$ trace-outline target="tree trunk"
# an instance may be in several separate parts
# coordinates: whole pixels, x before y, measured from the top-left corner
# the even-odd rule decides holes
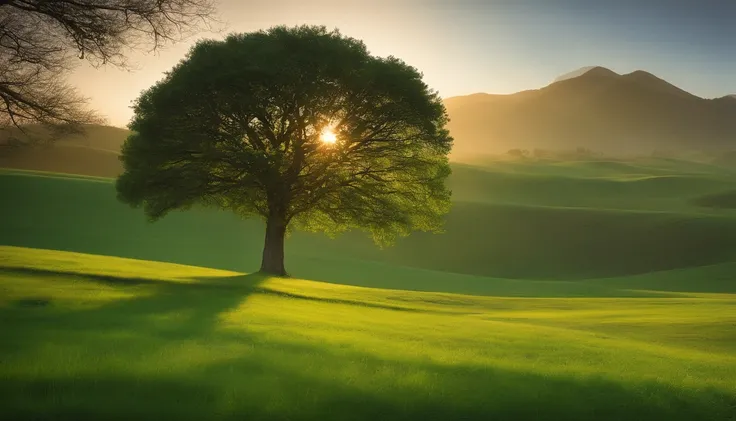
[[[284,264],[284,248],[286,228],[286,224],[283,218],[273,216],[269,216],[267,220],[266,227],[265,241],[260,272],[280,276],[286,276]]]

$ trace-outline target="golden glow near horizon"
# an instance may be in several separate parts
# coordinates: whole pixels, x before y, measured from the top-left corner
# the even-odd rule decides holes
[[[89,106],[108,118],[108,124],[123,127],[129,123],[133,115],[132,103],[145,91],[162,79],[183,58],[194,43],[203,39],[223,39],[230,33],[258,31],[278,25],[325,25],[329,29],[339,28],[343,34],[364,41],[372,54],[383,57],[394,55],[428,73],[426,83],[448,95],[489,89],[448,88],[443,81],[455,83],[456,63],[462,58],[448,58],[447,53],[453,40],[449,40],[436,29],[442,20],[432,8],[418,10],[414,4],[417,0],[396,1],[382,0],[367,2],[336,0],[317,0],[302,2],[295,0],[266,1],[216,0],[215,3],[221,23],[214,26],[224,30],[200,33],[152,53],[144,47],[135,50],[125,49],[132,69],[119,69],[113,66],[96,68],[81,60],[74,61],[80,65],[70,74],[69,83],[79,89],[80,94],[90,99]],[[419,46],[416,40],[423,40]]]
[[[183,58],[194,43],[202,39],[223,39],[227,34],[262,30],[277,25],[324,25],[329,29],[339,28],[343,34],[364,41],[370,53],[381,57],[396,56],[424,74],[423,81],[443,98],[476,93],[509,94],[546,86],[557,76],[585,66],[600,65],[622,74],[643,68],[699,96],[717,97],[736,92],[736,79],[732,78],[734,62],[704,51],[703,60],[679,60],[678,46],[689,46],[675,41],[657,44],[655,40],[669,40],[666,32],[656,32],[659,25],[646,25],[653,15],[636,19],[636,31],[629,37],[620,37],[620,27],[601,13],[596,26],[584,15],[577,19],[578,8],[568,7],[569,15],[550,2],[538,1],[532,9],[524,2],[504,2],[488,0],[483,2],[430,2],[426,0],[377,0],[370,2],[335,0],[315,0],[308,2],[293,0],[256,1],[216,0],[217,12],[222,24],[216,24],[213,31],[200,33],[152,53],[145,47],[133,50],[124,49],[131,69],[119,69],[113,66],[95,68],[83,60],[75,60],[79,65],[69,76],[69,84],[79,89],[81,95],[90,99],[89,106],[109,118],[108,124],[123,127],[129,123],[133,115],[132,102],[161,79]],[[693,38],[683,38],[692,40],[689,51],[701,51]],[[704,25],[702,34],[710,34],[708,27]],[[675,13],[672,19],[663,21],[679,22]],[[620,2],[602,2],[612,7]],[[641,10],[631,8],[634,17]],[[658,10],[652,6],[647,13]]]
[[[323,129],[320,135],[320,141],[323,143],[328,144],[332,144],[336,143],[337,139],[337,135],[334,133],[334,129],[332,127],[328,127],[324,129]]]

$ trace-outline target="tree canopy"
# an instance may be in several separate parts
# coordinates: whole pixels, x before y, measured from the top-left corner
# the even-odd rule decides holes
[[[98,115],[87,108],[87,100],[64,81],[64,76],[73,66],[75,56],[97,66],[108,64],[127,68],[126,52],[132,48],[149,47],[154,50],[169,42],[176,41],[208,26],[215,9],[210,0],[0,0],[0,130],[4,131],[5,143],[18,139],[18,134],[30,125],[38,125],[53,131],[79,131],[83,124],[103,121]]]
[[[275,27],[265,31],[230,35],[223,41],[201,40],[174,69],[137,99],[130,128],[133,132],[124,145],[121,157],[125,170],[115,183],[121,200],[135,206],[141,206],[152,221],[170,212],[200,204],[232,210],[243,217],[258,216],[266,220],[266,236],[261,271],[285,275],[283,260],[284,235],[288,228],[335,233],[356,228],[368,231],[380,246],[416,230],[439,232],[450,205],[450,193],[444,183],[450,172],[447,156],[453,141],[445,127],[448,119],[441,98],[424,83],[420,72],[395,57],[373,57],[360,41],[322,27],[302,26],[298,27]]]

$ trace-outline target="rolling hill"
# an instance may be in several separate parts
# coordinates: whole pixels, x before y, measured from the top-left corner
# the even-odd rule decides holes
[[[484,168],[456,165],[450,183],[455,200],[443,235],[416,233],[385,250],[377,249],[362,232],[350,232],[332,240],[322,235],[295,232],[287,244],[287,266],[297,277],[363,285],[367,277],[383,281],[383,287],[407,277],[403,267],[463,275],[457,285],[435,274],[419,274],[416,285],[422,286],[422,276],[434,277],[456,292],[465,292],[477,281],[466,277],[561,280],[612,277],[730,262],[736,251],[736,212],[726,206],[705,206],[708,198],[736,190],[734,175],[687,164],[614,165],[605,162],[537,163],[535,175],[526,163]],[[201,209],[173,213],[155,224],[147,223],[142,213],[118,202],[110,179],[21,172],[0,173],[0,197],[13,205],[0,208],[0,218],[13,222],[0,228],[0,244],[101,254],[171,262],[250,272],[258,267],[263,240],[263,224],[257,220],[243,220],[230,213]]]
[[[581,160],[577,161],[513,160],[490,162],[482,167],[454,163],[449,181],[454,203],[444,235],[415,234],[387,250],[379,250],[360,232],[349,233],[333,241],[321,235],[295,233],[287,249],[289,268],[305,278],[364,285],[370,272],[386,287],[401,279],[420,289],[441,284],[455,292],[478,291],[479,277],[560,280],[612,277],[730,262],[736,251],[736,212],[731,198],[736,190],[736,175],[729,167],[669,159],[643,158],[636,160]],[[118,202],[110,179],[122,171],[115,145],[120,145],[128,131],[92,126],[89,137],[64,140],[51,148],[20,149],[0,160],[0,166],[46,173],[4,171],[0,176],[0,197],[12,205],[0,209],[3,220],[14,222],[0,229],[0,244],[105,254],[245,271],[256,269],[262,246],[263,227],[258,220],[243,221],[228,213],[197,210],[172,214],[156,224],[147,224],[142,213]],[[436,272],[456,274],[452,283]],[[602,77],[617,77],[601,70]],[[437,283],[427,282],[424,278],[436,279]],[[75,174],[63,177],[55,173]]]
[[[302,279],[267,278],[259,275],[104,256],[0,246],[0,405],[4,419],[13,420],[293,420],[481,420],[485,419],[599,421],[640,420],[731,420],[736,402],[736,348],[732,294],[669,293],[665,290],[628,298],[595,298],[596,290],[582,283],[526,283],[527,292],[552,291],[577,298],[525,298],[496,282],[495,297],[379,289],[329,284]]]
[[[122,170],[122,165],[118,158],[121,146],[129,134],[128,130],[115,127],[96,125],[87,126],[84,134],[67,135],[59,139],[52,144],[45,144],[34,147],[24,146],[0,150],[0,168],[7,168],[108,177],[116,177]]]
[[[704,99],[691,94],[643,70],[621,75],[602,67],[589,67],[562,76],[545,88],[508,95],[474,94],[467,96],[447,98],[445,102],[451,121],[448,127],[455,138],[453,157],[457,161],[479,154],[502,153],[512,148],[558,150],[582,147],[609,154],[649,154],[656,150],[667,151],[699,150],[710,151],[730,150],[736,147],[736,101],[731,97]]]

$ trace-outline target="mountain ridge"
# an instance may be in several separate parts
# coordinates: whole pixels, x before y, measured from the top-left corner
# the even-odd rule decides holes
[[[661,150],[722,150],[736,147],[736,98],[729,96],[719,99],[705,99],[691,93],[651,73],[641,70],[620,74],[600,66],[590,66],[562,75],[550,84],[538,89],[500,96],[471,94],[472,102],[460,97],[446,98],[445,103],[450,119],[448,127],[455,140],[452,157],[456,159],[479,154],[497,154],[512,149],[526,149],[569,150],[581,147],[612,154],[645,153]]]
[[[459,162],[481,155],[504,153],[512,149],[559,151],[583,148],[606,154],[650,154],[656,151],[719,151],[736,150],[736,93],[712,99],[698,97],[651,73],[641,70],[620,74],[600,66],[590,66],[564,75],[547,86],[508,94],[477,93],[446,98],[444,102],[450,119],[448,129],[455,140],[451,159]],[[50,150],[20,151],[7,156],[0,156],[0,167],[30,168],[33,162],[44,161],[44,169],[51,171],[62,170],[81,146],[101,150],[100,162],[106,162],[112,174],[121,171],[117,155],[124,140],[130,132],[122,128],[110,126],[91,126],[88,135],[62,139]]]
[[[554,79],[552,83],[562,82],[563,81],[579,77],[586,76],[620,76],[619,74],[605,67],[601,66],[587,66],[561,75]]]

